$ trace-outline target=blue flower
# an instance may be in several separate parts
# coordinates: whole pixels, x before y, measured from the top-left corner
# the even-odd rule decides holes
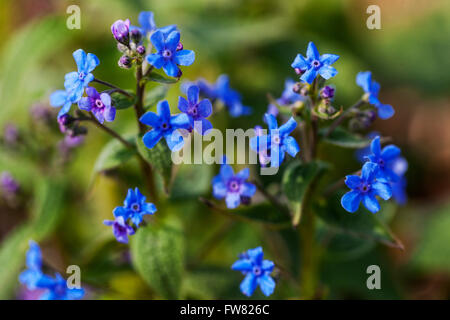
[[[148,62],[157,69],[163,68],[166,74],[172,77],[181,77],[181,71],[178,67],[178,65],[187,66],[191,65],[195,59],[195,53],[191,50],[176,50],[180,41],[180,33],[176,31],[171,32],[166,38],[161,30],[157,30],[152,34],[150,39],[157,52],[149,55],[146,58]]]
[[[58,273],[56,273],[55,278],[45,275],[41,277],[36,286],[40,289],[48,289],[40,298],[40,300],[76,300],[81,299],[84,295],[84,289],[80,288],[69,288],[65,279]]]
[[[270,150],[271,166],[274,167],[279,167],[284,160],[286,152],[293,157],[301,150],[294,138],[289,135],[296,127],[297,123],[294,118],[291,117],[288,121],[279,128],[276,119],[273,115],[266,113],[265,115],[265,119],[269,129],[269,134],[264,136],[259,136],[253,137],[250,141],[251,148],[257,152],[268,150]]]
[[[187,100],[183,97],[179,97],[178,109],[189,117],[190,123],[190,129],[196,128],[194,129],[203,135],[210,129],[212,128],[211,122],[205,118],[209,117],[212,113],[212,105],[210,100],[206,99],[199,101],[199,87],[195,85],[191,85],[187,90]],[[201,127],[197,128],[200,123]]]
[[[302,101],[305,100],[305,97],[293,91],[296,82],[289,78],[285,80],[285,87],[283,92],[282,93],[281,97],[276,100],[277,104],[281,106],[288,106],[293,104],[298,101]],[[276,106],[272,104],[268,105],[268,109],[267,113],[269,113],[275,116],[279,115],[278,114],[278,110]]]
[[[139,23],[141,27],[139,28],[140,27],[131,26],[131,29],[137,29],[146,37],[153,32],[158,29],[163,33],[164,37],[166,37],[172,32],[176,30],[176,25],[171,25],[159,28],[157,28],[156,24],[154,20],[154,16],[153,12],[149,11],[142,11],[144,12],[140,12],[138,19]]]
[[[70,300],[81,299],[84,295],[84,290],[81,288],[75,288],[69,289],[66,282],[58,272],[54,278],[42,273],[42,255],[38,244],[30,239],[29,244],[29,249],[26,255],[26,263],[27,269],[19,275],[19,280],[22,284],[26,285],[29,290],[46,290],[39,298],[41,300]]]
[[[151,149],[157,144],[162,137],[164,137],[170,150],[177,151],[183,147],[184,143],[183,137],[177,129],[184,129],[189,130],[190,126],[190,121],[188,116],[184,113],[171,116],[170,109],[168,102],[165,100],[159,102],[157,106],[157,114],[153,112],[148,112],[141,117],[140,120],[143,124],[153,127],[153,129],[145,134],[143,138],[143,141],[147,148]]]
[[[193,84],[196,84],[199,88],[200,95],[201,95],[212,100],[218,100],[222,102],[227,108],[229,112],[232,117],[237,117],[251,114],[252,111],[250,107],[243,105],[241,99],[241,95],[235,90],[230,87],[230,83],[228,75],[220,75],[217,80],[216,83],[212,84],[203,79],[199,79],[195,82],[185,83],[182,87],[182,91],[187,91],[187,88]]]
[[[231,166],[226,163],[226,158],[221,166],[219,174],[213,178],[212,182],[213,188],[213,194],[216,199],[221,199],[225,198],[226,204],[229,209],[233,209],[239,206],[242,200],[246,201],[254,195],[256,191],[256,186],[246,181],[249,177],[249,169],[246,168],[235,174]]]
[[[58,114],[58,118],[62,118],[61,117],[69,112],[72,104],[77,102],[75,100],[76,97],[70,92],[68,92],[64,90],[57,90],[50,95],[50,105],[53,107],[62,107]]]
[[[258,248],[248,250],[244,253],[240,255],[239,259],[230,267],[234,270],[240,271],[246,276],[240,285],[240,289],[243,294],[249,297],[252,295],[259,284],[260,288],[264,295],[269,296],[273,293],[276,285],[275,280],[269,275],[273,272],[274,264],[271,260],[263,260],[263,251],[261,247],[256,247]]]
[[[91,87],[86,88],[87,97],[82,97],[78,103],[79,108],[93,113],[96,118],[99,122],[103,124],[105,120],[109,122],[114,121],[116,113],[116,109],[111,105],[111,98],[109,94],[105,93],[99,94],[95,88]]]
[[[225,104],[228,109],[231,116],[234,117],[238,117],[243,115],[247,115],[251,114],[251,108],[243,105],[241,99],[241,95],[235,90],[230,87],[230,83],[228,75],[220,75],[216,82],[215,87],[217,98],[221,100]]]
[[[114,209],[113,213],[116,218],[122,216],[126,222],[129,218],[137,228],[139,226],[143,219],[143,216],[149,214],[151,215],[155,213],[157,209],[153,203],[149,203],[145,202],[146,198],[144,195],[143,196],[137,187],[135,190],[129,189],[126,197],[124,201],[124,206],[119,206]]]
[[[393,116],[395,112],[392,106],[387,104],[383,104],[379,101],[378,97],[380,89],[380,84],[372,79],[372,75],[370,71],[360,72],[357,74],[356,81],[357,85],[361,87],[368,96],[368,102],[373,105],[378,109],[378,114],[381,119],[387,119]]]
[[[27,269],[19,275],[19,281],[23,284],[27,286],[30,290],[34,290],[37,288],[37,284],[40,279],[43,275],[41,268],[42,268],[42,254],[40,248],[38,244],[31,239],[29,242],[29,249],[26,254],[26,263]]]
[[[78,71],[71,72],[65,75],[65,79],[64,86],[67,92],[71,93],[74,97],[74,102],[78,102],[82,96],[84,92],[84,88],[86,88],[90,82],[94,80],[94,76],[91,72],[99,65],[99,60],[96,55],[90,53],[86,54],[83,49],[77,49],[73,54],[74,59],[77,65]]]
[[[374,163],[378,164],[379,168],[379,176],[387,180],[392,181],[396,181],[400,178],[393,170],[392,166],[394,161],[400,156],[401,150],[397,146],[393,145],[389,145],[381,149],[380,137],[378,136],[372,140],[371,145],[371,154],[367,156],[367,159]]]
[[[376,163],[366,162],[363,166],[361,176],[351,175],[346,176],[345,184],[352,190],[348,192],[342,197],[341,202],[342,207],[347,211],[352,213],[358,211],[361,200],[364,205],[370,212],[375,213],[380,210],[380,206],[376,198],[378,196],[387,201],[392,195],[392,189],[385,179],[379,178],[378,172],[379,167]]]
[[[119,243],[120,242],[126,244],[128,243],[128,235],[132,235],[136,232],[135,231],[132,227],[126,224],[126,221],[123,216],[117,216],[114,221],[108,220],[104,220],[104,225],[108,226],[112,226],[113,233]]]
[[[326,54],[320,55],[316,47],[313,42],[309,42],[307,50],[307,57],[305,58],[302,54],[298,54],[295,59],[291,66],[295,69],[300,69],[303,74],[302,74],[300,78],[301,80],[310,84],[314,81],[318,74],[327,80],[334,76],[339,72],[333,67],[330,66],[339,59],[339,56],[334,54]]]

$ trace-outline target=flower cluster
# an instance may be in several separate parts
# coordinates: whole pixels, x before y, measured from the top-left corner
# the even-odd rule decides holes
[[[84,50],[78,49],[73,53],[73,57],[76,63],[78,70],[65,75],[65,80],[64,84],[65,90],[59,90],[52,93],[50,97],[50,104],[54,107],[62,107],[58,115],[60,117],[69,112],[71,105],[78,102],[81,98],[84,92],[84,90],[90,82],[94,80],[94,76],[91,72],[99,65],[99,60],[96,55],[90,53],[86,54]]]
[[[275,266],[273,262],[269,260],[263,260],[264,254],[261,246],[253,249],[250,249],[240,255],[238,260],[230,267],[234,270],[240,271],[245,277],[240,285],[240,289],[243,294],[250,297],[259,284],[259,286],[264,295],[268,296],[272,294],[275,288],[276,284],[273,278],[270,276]]]
[[[30,290],[34,291],[36,290],[43,291],[43,294],[38,298],[41,300],[74,300],[81,299],[84,295],[84,290],[81,288],[69,288],[65,280],[59,273],[55,273],[55,277],[48,276],[42,272],[42,254],[39,245],[30,239],[29,244],[29,249],[26,255],[26,263],[27,269],[19,275],[19,281],[23,284]]]
[[[347,176],[345,182],[348,187],[353,190],[346,193],[341,199],[341,203],[345,210],[355,213],[358,209],[361,201],[367,209],[373,213],[377,212],[381,209],[376,197],[377,195],[384,200],[389,200],[393,194],[399,203],[404,203],[406,200],[406,195],[404,191],[405,181],[403,176],[407,168],[407,163],[405,159],[401,157],[399,148],[394,145],[389,145],[381,149],[380,137],[376,136],[371,142],[370,151],[371,153],[364,158],[368,161],[363,165],[361,176],[351,175]]]
[[[148,214],[153,215],[157,210],[154,204],[145,202],[146,196],[142,195],[138,188],[134,190],[130,188],[124,201],[124,205],[116,207],[113,212],[115,218],[113,221],[109,220],[105,220],[104,223],[107,226],[112,226],[113,233],[119,243],[128,243],[128,236],[135,234],[135,229],[127,223],[129,222],[133,223],[136,229],[139,228],[143,220],[143,216]]]
[[[250,107],[243,105],[241,95],[237,91],[230,87],[230,83],[228,75],[220,75],[214,84],[209,84],[206,80],[202,79],[197,80],[195,84],[199,87],[201,95],[214,101],[218,100],[226,106],[229,112],[232,117],[238,117],[251,114],[252,111]]]

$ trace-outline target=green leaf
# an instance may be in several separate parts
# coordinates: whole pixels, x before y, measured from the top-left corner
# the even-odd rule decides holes
[[[306,163],[296,160],[291,163],[286,169],[283,175],[282,184],[283,191],[290,203],[290,208],[293,213],[293,225],[295,226],[299,224],[300,220],[305,196],[311,184],[328,166],[325,162],[317,161]]]
[[[147,81],[151,81],[164,84],[172,84],[178,82],[178,79],[176,78],[169,78],[162,75],[154,71],[152,71],[152,72],[143,78],[143,80]]]
[[[117,110],[123,110],[131,107],[135,104],[136,100],[135,96],[133,95],[132,97],[128,97],[118,92],[114,92],[111,94],[112,104]]]
[[[131,250],[133,265],[137,271],[144,280],[161,298],[170,299],[178,299],[180,296],[181,282],[182,284],[184,242],[180,224],[177,220],[163,221],[159,221],[160,225],[149,225],[143,228],[141,227],[131,241]]]
[[[148,91],[145,97],[144,102],[145,108],[143,109],[147,110],[158,102],[164,99],[166,95],[168,90],[168,86],[164,85],[159,85],[149,90]]]
[[[18,276],[21,270],[25,268],[25,254],[28,247],[28,241],[32,239],[39,242],[53,232],[58,225],[64,213],[62,209],[66,187],[61,181],[52,179],[47,177],[40,180],[36,187],[37,197],[38,200],[35,205],[35,210],[33,218],[28,222],[18,227],[10,233],[8,237],[2,244],[0,248],[0,264],[1,268],[0,277],[0,300],[12,298],[15,288],[19,285]]]
[[[113,169],[123,164],[132,158],[137,152],[125,147],[119,140],[113,139],[106,144],[103,148],[98,157],[94,166],[94,172],[100,172]],[[134,137],[132,138],[126,138],[130,143],[134,144]]]
[[[397,237],[392,232],[386,224],[394,217],[396,205],[390,202],[382,202],[380,211],[375,214],[373,214],[361,206],[357,212],[353,213],[346,212],[341,205],[340,201],[342,194],[341,192],[327,199],[322,199],[322,203],[319,203],[316,208],[317,213],[324,223],[331,227],[334,231],[343,232],[349,235],[364,241],[375,241],[393,247],[403,249],[403,245]]]
[[[187,164],[185,165],[181,165],[178,170],[171,189],[170,198],[174,200],[182,199],[197,198],[208,193],[211,187],[211,180],[213,176],[213,166],[205,164],[191,165]],[[196,183],[192,183],[193,180]]]
[[[286,212],[282,212],[278,209],[267,203],[262,203],[264,204],[253,205],[246,207],[244,207],[230,211],[229,215],[230,214],[257,222],[273,225],[275,227],[280,227],[289,226],[291,220]]]
[[[450,272],[450,248],[448,245],[450,241],[450,206],[447,205],[431,215],[425,226],[423,234],[413,255],[412,261],[412,265],[428,272]]]
[[[164,184],[166,190],[168,192],[172,177],[172,167],[171,150],[167,146],[166,142],[162,140],[157,143],[152,149],[147,148],[143,142],[142,135],[138,135],[136,141],[137,148],[140,155],[162,176]]]
[[[324,137],[322,140],[330,144],[338,146],[345,148],[352,148],[357,149],[366,147],[370,144],[371,140],[358,134],[348,132],[348,131],[338,126],[328,137]],[[327,133],[328,128],[324,128],[320,133],[322,137]]]

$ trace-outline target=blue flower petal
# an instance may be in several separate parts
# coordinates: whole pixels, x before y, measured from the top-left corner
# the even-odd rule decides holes
[[[392,195],[392,190],[388,183],[376,182],[371,185],[371,186],[376,195],[380,196],[383,200],[389,200]]]
[[[199,99],[199,87],[195,85],[191,85],[187,90],[187,96],[188,100],[191,105],[195,105]]]
[[[371,212],[374,213],[378,212],[380,210],[380,206],[374,194],[370,193],[366,193],[362,198],[364,206]]]
[[[151,126],[155,128],[158,128],[160,125],[160,118],[156,113],[152,112],[148,112],[141,116],[142,117],[138,120],[142,123],[146,125]]]
[[[242,184],[241,195],[247,197],[252,198],[256,191],[256,187],[255,185],[251,183],[246,182]]]
[[[227,193],[227,186],[221,181],[216,181],[214,182],[213,183],[213,194],[216,199],[222,199],[226,197]]]
[[[165,61],[163,57],[161,55],[154,53],[147,55],[146,59],[149,64],[153,65],[156,69],[161,69],[159,68],[163,67]]]
[[[252,271],[253,267],[251,260],[247,259],[239,259],[241,260],[237,260],[231,267],[232,270],[243,271]]]
[[[307,49],[307,58],[310,60],[319,60],[320,58],[319,52],[318,51],[314,43],[313,42],[309,42]]]
[[[233,170],[231,166],[227,164],[222,164],[220,170],[220,175],[222,179],[222,181],[226,182],[231,178],[235,175],[234,174]]]
[[[378,116],[382,119],[387,119],[391,118],[394,114],[395,112],[394,108],[390,105],[386,104],[381,104],[381,103],[377,105],[376,106],[378,110]]]
[[[179,99],[178,104],[178,108],[180,111],[185,113],[188,112],[189,108],[189,104],[187,100],[183,97],[180,96]]]
[[[212,105],[209,99],[205,99],[199,102],[197,107],[198,113],[199,116],[205,118],[209,117],[212,113]]]
[[[279,128],[279,132],[281,136],[284,136],[289,134],[296,128],[297,124],[296,120],[292,117],[289,120]]]
[[[331,65],[337,61],[340,57],[339,55],[331,54],[324,54],[320,56],[320,62],[325,65]]]
[[[293,137],[289,136],[288,136],[283,139],[283,144],[286,149],[286,151],[290,156],[295,157],[298,152],[300,151],[300,147],[298,146],[297,142]]]
[[[160,52],[164,50],[165,48],[165,39],[164,35],[161,31],[157,30],[151,35],[150,39],[157,52]]]
[[[298,68],[304,70],[308,68],[309,66],[309,64],[303,56],[304,55],[298,54],[294,60],[294,62],[290,65],[294,68]]]
[[[306,71],[306,72],[301,75],[300,79],[305,82],[309,84],[310,84],[313,82],[317,75],[317,70],[313,69],[315,68],[311,68]]]
[[[249,168],[245,168],[243,169],[236,174],[235,177],[239,179],[246,180],[249,178],[250,171]]]
[[[167,60],[163,65],[163,69],[166,74],[171,77],[177,77],[179,74],[180,69],[178,67],[175,62],[171,61],[172,60]]]
[[[371,72],[370,71],[366,71],[364,72],[360,72],[357,74],[356,81],[357,85],[363,88],[364,92],[369,93],[372,80]]]
[[[243,294],[249,297],[252,295],[255,290],[257,286],[257,278],[252,274],[254,273],[248,273],[240,285],[240,289]]]
[[[354,189],[358,188],[359,187],[361,183],[361,179],[359,176],[355,175],[347,175],[345,179],[345,183],[349,188]]]
[[[268,275],[263,275],[258,278],[258,283],[261,289],[261,290],[265,296],[270,296],[274,291],[276,285],[274,280],[273,279],[273,278]]]
[[[83,49],[79,49],[74,52],[73,53],[73,57],[75,61],[79,72],[83,72],[85,71],[86,61],[86,54]]]
[[[378,170],[379,168],[377,164],[371,162],[367,162],[363,165],[362,170],[361,177],[364,181],[369,182],[373,181],[373,180],[378,172]]]
[[[178,151],[182,148],[184,144],[184,140],[182,136],[178,131],[179,130],[175,130],[168,134],[164,135],[164,137],[170,150],[173,152]]]
[[[267,122],[268,128],[269,130],[273,130],[278,128],[277,120],[276,119],[273,115],[266,113],[264,116],[266,124]]]
[[[256,248],[247,250],[247,253],[251,260],[252,259],[256,265],[261,265],[262,263],[264,254],[263,251],[262,247],[258,247]]]
[[[180,50],[175,53],[175,62],[179,65],[185,66],[189,66],[192,65],[195,60],[195,52],[191,50]]]
[[[327,80],[333,77],[338,73],[336,69],[334,67],[330,66],[322,66],[319,70],[319,74],[325,79]]]
[[[180,41],[180,33],[177,31],[173,31],[166,37],[165,42],[165,49],[168,50],[169,50],[175,53],[178,45]]]
[[[98,58],[95,54],[91,53],[88,53],[86,59],[85,72],[88,73],[92,72],[99,64],[100,62]]]
[[[151,149],[158,143],[162,136],[161,131],[157,130],[152,130],[148,132],[143,136],[143,142],[147,148]]]
[[[341,204],[344,209],[349,212],[353,213],[357,211],[358,210],[361,199],[361,197],[360,192],[353,190],[348,192],[341,198]]]
[[[240,194],[238,193],[228,193],[226,196],[225,200],[226,202],[227,208],[232,209],[233,209],[239,206],[240,204]]]
[[[59,107],[65,104],[67,100],[68,96],[66,91],[62,90],[57,90],[50,95],[50,105],[53,107]]]

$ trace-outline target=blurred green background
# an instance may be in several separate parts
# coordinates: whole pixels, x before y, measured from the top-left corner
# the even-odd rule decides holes
[[[120,56],[109,28],[115,20],[128,18],[136,25],[139,11],[153,11],[157,25],[177,24],[181,31],[184,47],[196,51],[196,61],[191,67],[183,69],[183,79],[195,80],[200,77],[213,81],[223,72],[230,76],[232,86],[241,92],[244,104],[254,107],[253,116],[232,119],[225,116],[213,118],[217,127],[248,128],[260,123],[267,106],[266,92],[278,97],[283,89],[285,77],[296,77],[290,65],[297,53],[305,52],[308,41],[314,41],[321,53],[335,53],[342,56],[335,66],[340,73],[329,82],[336,86],[336,105],[349,106],[361,96],[361,89],[355,85],[355,75],[362,70],[371,70],[382,86],[381,101],[394,105],[396,113],[392,119],[375,121],[375,129],[392,138],[409,161],[408,180],[408,205],[398,208],[391,228],[406,246],[404,251],[373,244],[339,247],[338,240],[321,265],[324,298],[379,298],[448,299],[450,295],[450,106],[450,3],[445,0],[383,0],[379,1],[345,0],[215,0],[176,0],[154,1],[98,0],[92,1],[2,0],[0,6],[0,128],[14,122],[24,129],[29,128],[30,107],[37,102],[47,104],[50,92],[62,88],[64,74],[75,69],[71,53],[78,48],[97,54],[101,62],[95,73],[96,77],[129,88],[135,87],[133,73],[116,67]],[[111,218],[112,209],[121,203],[127,187],[138,182],[136,164],[132,163],[106,175],[94,173],[96,158],[109,137],[91,128],[86,141],[60,178],[47,179],[45,169],[33,167],[31,161],[17,159],[0,150],[0,171],[10,170],[30,196],[29,205],[17,209],[0,202],[0,298],[16,298],[22,293],[16,276],[24,266],[25,239],[32,237],[41,243],[48,264],[59,271],[69,264],[79,264],[91,298],[152,298],[156,297],[130,266],[127,249],[113,241],[110,229],[103,226],[102,220]],[[242,298],[238,288],[241,277],[228,269],[240,251],[262,244],[268,257],[295,266],[297,257],[287,257],[279,242],[295,246],[295,235],[268,230],[256,224],[233,223],[211,212],[196,200],[198,195],[210,195],[210,179],[217,168],[200,167],[191,172],[186,169],[166,210],[182,218],[185,234],[186,262],[200,265],[183,275],[184,298]],[[382,269],[382,290],[368,290],[365,284],[366,266],[377,263]],[[124,134],[135,129],[132,109],[121,112],[111,127]],[[66,7],[75,3],[81,7],[81,30],[69,30],[66,26]],[[381,6],[382,30],[368,30],[366,9],[371,3]],[[339,152],[336,164],[345,173],[354,172],[358,165],[351,152]],[[283,278],[272,298],[297,298],[296,287]],[[170,88],[167,98],[173,108],[180,93],[178,84]],[[210,241],[217,242],[200,261],[196,261],[198,252]],[[217,230],[223,230],[220,239],[210,239]]]

